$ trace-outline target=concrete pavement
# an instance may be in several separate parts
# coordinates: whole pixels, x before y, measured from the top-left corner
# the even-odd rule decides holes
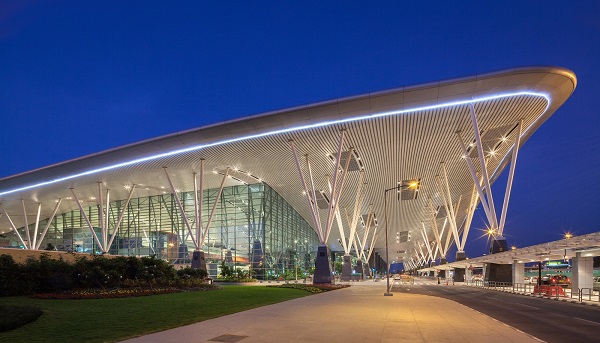
[[[415,294],[396,293],[391,297],[384,297],[385,282],[364,281],[352,283],[352,287],[310,296],[254,309],[140,337],[126,341],[130,343],[177,342],[239,342],[243,343],[258,342],[540,342],[533,337],[467,307],[447,299]]]

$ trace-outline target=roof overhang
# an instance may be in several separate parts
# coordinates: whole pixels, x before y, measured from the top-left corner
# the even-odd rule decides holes
[[[223,122],[128,145],[5,178],[0,180],[0,201],[9,213],[22,213],[21,198],[25,201],[28,213],[36,213],[38,202],[43,204],[41,218],[49,217],[56,199],[70,197],[69,188],[74,188],[83,200],[97,196],[98,182],[111,189],[111,199],[126,199],[129,185],[137,184],[135,197],[161,194],[168,185],[162,168],[167,166],[178,189],[193,190],[192,173],[198,172],[201,158],[206,160],[205,188],[219,187],[221,179],[220,172],[229,167],[245,171],[257,177],[244,182],[265,181],[287,200],[309,223],[313,222],[288,142],[293,139],[300,154],[308,154],[312,164],[316,189],[327,189],[325,175],[333,175],[335,165],[328,156],[336,151],[341,128],[346,130],[344,150],[352,146],[360,155],[365,168],[366,200],[361,212],[366,214],[369,204],[379,218],[383,218],[383,190],[394,186],[402,180],[421,179],[419,196],[416,200],[392,202],[389,214],[390,234],[418,229],[427,217],[427,199],[431,198],[436,206],[442,203],[436,192],[435,177],[439,172],[439,162],[447,163],[453,197],[470,194],[473,183],[463,160],[456,134],[459,130],[467,142],[474,138],[467,105],[474,104],[482,131],[513,124],[522,119],[524,124],[522,144],[566,101],[576,87],[576,78],[573,72],[559,67],[526,67],[401,88],[324,102]],[[497,157],[489,162],[494,181],[509,162],[510,145],[499,146]],[[350,208],[354,205],[358,173],[348,173],[347,185],[339,206]],[[392,252],[399,251],[413,252],[412,242],[396,243],[390,240]],[[73,201],[63,201],[58,213],[78,208]],[[0,232],[10,230],[6,216],[0,219]],[[336,249],[337,236],[335,227],[330,241]],[[234,179],[229,179],[225,185],[240,184]],[[376,247],[383,247],[385,242],[379,238]],[[22,225],[23,221],[14,217],[15,225]],[[465,213],[459,213],[457,220],[464,219]],[[390,259],[395,260],[402,256],[392,254]]]

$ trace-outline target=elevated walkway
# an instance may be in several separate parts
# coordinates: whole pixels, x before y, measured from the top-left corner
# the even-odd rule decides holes
[[[176,342],[238,342],[242,343],[259,342],[504,342],[539,342],[537,339],[467,307],[450,300],[431,296],[397,293],[390,297],[384,297],[385,283],[365,282],[353,283],[350,288],[310,296],[246,311],[128,340],[129,343]]]

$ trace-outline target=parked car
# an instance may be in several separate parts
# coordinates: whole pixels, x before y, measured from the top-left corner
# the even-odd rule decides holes
[[[571,285],[571,281],[566,275],[560,274],[547,274],[543,276],[542,277],[542,284],[545,285],[558,285],[563,287],[564,288],[568,287]]]
[[[474,282],[479,281],[483,281],[484,278],[482,274],[475,274],[477,275],[473,275],[471,281]]]
[[[593,278],[593,290],[598,291],[600,291],[600,276],[597,276]]]
[[[524,284],[531,284],[532,277],[526,276],[524,278]]]

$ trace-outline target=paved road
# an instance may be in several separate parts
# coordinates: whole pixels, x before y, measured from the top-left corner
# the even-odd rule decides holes
[[[393,292],[429,295],[450,299],[481,312],[500,321],[547,342],[600,342],[600,307],[525,296],[464,286],[456,286],[438,285],[434,282],[417,280],[414,285],[398,285],[396,282],[392,288]]]

